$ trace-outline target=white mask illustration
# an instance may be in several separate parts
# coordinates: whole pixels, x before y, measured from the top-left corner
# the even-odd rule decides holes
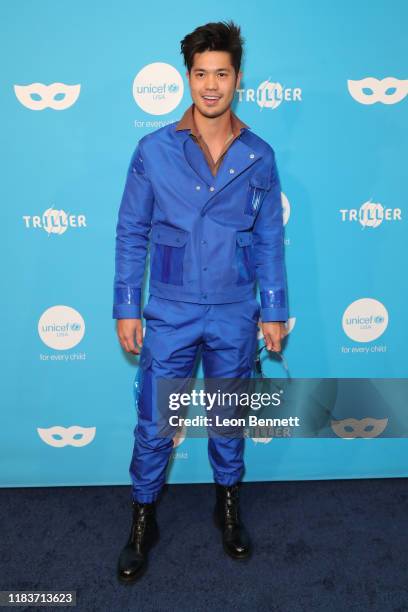
[[[74,425],[66,428],[62,426],[55,426],[48,428],[37,428],[37,431],[41,439],[46,443],[52,446],[60,448],[68,445],[77,447],[81,447],[87,445],[94,439],[96,431],[96,427],[82,427]],[[81,438],[76,439],[73,437],[80,434]],[[59,436],[59,438],[53,437],[55,436]]]
[[[372,77],[368,77],[360,80],[348,80],[347,83],[349,92],[354,99],[361,104],[370,105],[380,102],[388,105],[397,103],[403,100],[408,93],[408,80],[402,80],[392,77],[387,77],[381,80]],[[372,91],[371,94],[363,92],[364,88]],[[388,89],[395,89],[395,91],[387,94]]]
[[[74,104],[79,97],[81,85],[66,85],[62,83],[53,83],[48,86],[39,82],[28,85],[14,85],[14,89],[16,96],[20,103],[29,109],[39,111],[48,108],[55,110],[65,110]],[[65,95],[62,99],[56,100],[55,96],[61,94]],[[32,94],[40,96],[39,100],[33,99]]]

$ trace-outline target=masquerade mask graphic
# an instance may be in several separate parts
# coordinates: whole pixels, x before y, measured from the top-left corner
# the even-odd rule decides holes
[[[81,427],[75,425],[67,428],[60,426],[55,426],[48,428],[36,428],[41,439],[46,443],[52,446],[61,448],[68,445],[77,447],[81,447],[86,445],[93,441],[96,431],[96,427]],[[82,436],[79,438],[75,436]]]
[[[36,111],[42,110],[49,108],[56,110],[65,110],[75,103],[79,96],[81,85],[66,85],[62,83],[54,83],[47,85],[40,83],[33,83],[29,85],[15,85],[14,90],[17,98],[23,106]],[[63,95],[62,99],[55,99],[57,95]],[[40,99],[34,99],[32,96],[33,94],[40,97]]]
[[[347,83],[349,92],[354,99],[361,104],[370,105],[380,102],[384,104],[394,104],[403,100],[408,92],[408,80],[400,80],[393,77],[389,77],[379,80],[373,77],[368,77],[361,80],[348,80]],[[387,93],[388,90],[395,90],[395,91]],[[364,90],[370,90],[370,93],[363,91]]]
[[[334,432],[338,437],[345,438],[374,438],[379,436],[385,429],[388,423],[388,419],[377,419],[370,417],[360,419],[350,418],[337,421],[331,421],[331,425]]]

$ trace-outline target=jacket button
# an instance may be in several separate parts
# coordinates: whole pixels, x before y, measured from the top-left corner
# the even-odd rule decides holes
[[[196,190],[200,190],[201,189],[200,185],[197,185],[196,188]]]
[[[214,191],[215,187],[214,189],[214,186],[212,186],[208,189],[210,189],[210,191]]]
[[[232,174],[236,171],[232,168],[230,168],[229,171],[230,174]]]
[[[255,156],[252,152],[249,156],[252,160]]]

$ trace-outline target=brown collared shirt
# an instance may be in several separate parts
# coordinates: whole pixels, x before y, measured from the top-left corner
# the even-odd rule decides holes
[[[218,159],[214,163],[214,160],[207,145],[199,131],[195,122],[193,112],[194,102],[185,112],[180,121],[177,123],[176,130],[190,129],[190,135],[202,150],[213,176],[215,176],[227,151],[236,138],[240,135],[241,129],[249,127],[243,122],[230,110],[231,120],[231,127],[232,135],[228,138]]]

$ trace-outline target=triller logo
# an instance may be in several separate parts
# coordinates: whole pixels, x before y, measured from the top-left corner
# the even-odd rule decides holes
[[[302,92],[301,88],[287,88],[276,82],[271,82],[270,78],[259,84],[256,90],[251,88],[245,89],[240,89],[236,90],[238,95],[239,102],[256,102],[261,109],[266,108],[274,110],[283,102],[298,102],[302,101]]]
[[[388,325],[388,313],[384,305],[377,300],[370,298],[362,298],[351,303],[344,312],[342,321],[343,329],[347,336],[353,340],[359,342],[369,342],[375,340],[383,334]]]
[[[85,324],[83,319],[79,312],[69,306],[57,305],[47,309],[41,316],[38,323],[38,332],[41,339],[48,347],[59,350],[65,350],[70,349],[77,345],[83,338],[85,331]]]
[[[69,226],[70,228],[86,227],[86,220],[85,215],[76,215],[67,213],[63,210],[58,210],[51,207],[46,210],[41,217],[38,215],[23,215],[24,224],[27,229],[42,229],[48,233],[49,235],[54,234],[60,235],[66,232]]]
[[[360,209],[340,209],[340,211],[342,222],[349,221],[359,221],[363,228],[368,227],[376,228],[384,221],[401,221],[402,213],[400,208],[385,208],[382,204],[373,202],[370,198],[370,200],[361,205]]]
[[[371,105],[378,102],[389,105],[398,103],[404,99],[408,93],[408,80],[402,80],[392,77],[387,77],[381,80],[371,77],[367,77],[360,80],[347,80],[348,90],[352,97],[358,102],[365,105]]]
[[[81,85],[68,85],[61,83],[54,83],[47,85],[38,82],[27,85],[14,85],[15,94],[20,103],[31,110],[40,111],[49,108],[59,111],[64,110],[72,106],[78,99],[80,92]],[[57,100],[56,96],[64,96]],[[38,98],[33,98],[34,94]]]
[[[96,427],[82,427],[74,425],[70,427],[56,426],[48,428],[37,428],[37,431],[40,437],[46,444],[60,448],[68,445],[76,447],[81,447],[87,445],[93,441],[96,433]]]
[[[156,62],[147,65],[139,71],[134,80],[133,85],[133,95],[136,102],[142,110],[153,115],[162,115],[173,111],[178,105],[183,97],[184,89],[183,79],[177,69],[168,63]]]

